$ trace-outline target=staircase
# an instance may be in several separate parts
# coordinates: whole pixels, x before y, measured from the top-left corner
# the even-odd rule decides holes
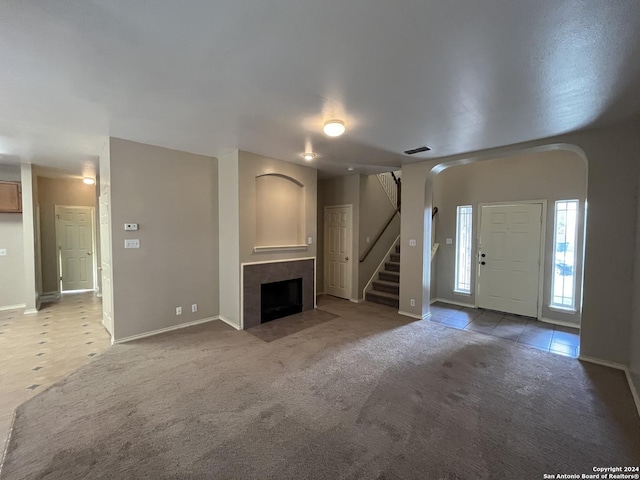
[[[395,245],[395,253],[391,253],[388,261],[385,262],[384,270],[379,271],[378,275],[378,279],[372,282],[372,290],[366,291],[366,300],[377,303],[394,307],[399,308],[399,289],[400,267],[400,245]]]

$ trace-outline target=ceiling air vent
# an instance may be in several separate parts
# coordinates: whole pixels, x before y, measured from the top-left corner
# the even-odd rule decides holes
[[[431,150],[431,148],[427,146],[424,146],[404,151],[405,154],[409,155],[413,155],[419,153],[426,152]]]

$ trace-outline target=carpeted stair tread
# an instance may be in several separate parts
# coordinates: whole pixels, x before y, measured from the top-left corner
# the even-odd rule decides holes
[[[373,290],[366,293],[366,300],[381,304],[395,307],[399,307],[399,295],[390,293]]]
[[[400,271],[400,264],[401,263],[397,262],[387,261],[389,262],[385,262],[385,268],[387,271],[391,271],[398,272]]]
[[[399,283],[390,281],[380,280],[374,280],[372,283],[373,287],[373,291],[384,292],[390,293],[399,294]]]
[[[379,272],[379,276],[380,280],[389,281],[397,283],[399,283],[399,272],[387,271],[388,270],[383,270]]]

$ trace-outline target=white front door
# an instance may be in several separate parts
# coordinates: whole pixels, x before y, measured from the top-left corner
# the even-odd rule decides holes
[[[479,271],[478,276],[478,307],[537,318],[539,291],[541,231],[542,227],[542,203],[524,203],[508,205],[486,205],[481,207],[480,228],[480,236],[478,248]]]
[[[325,207],[324,230],[324,271],[325,293],[346,299],[350,298],[351,286],[351,265],[353,261],[351,249],[352,241],[352,205]]]
[[[56,228],[60,262],[60,267],[62,291],[87,290],[94,288],[93,259],[93,207],[75,207],[55,206],[56,218]]]

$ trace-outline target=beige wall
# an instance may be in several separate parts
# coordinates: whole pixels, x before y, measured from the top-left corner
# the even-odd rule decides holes
[[[0,256],[0,309],[17,306],[24,306],[25,301],[24,288],[25,283],[24,270],[24,258],[23,235],[22,214],[14,213],[0,213],[0,249],[7,249],[7,256]],[[20,181],[20,167],[6,166],[0,165],[0,180],[11,181]]]
[[[486,203],[532,200],[547,200],[543,297],[543,318],[579,324],[580,312],[568,313],[550,309],[551,280],[554,273],[553,259],[554,205],[557,200],[580,199],[580,210],[583,214],[586,195],[587,170],[585,160],[574,152],[557,150],[525,154],[448,168],[433,178],[433,203],[439,210],[434,222],[435,240],[440,246],[434,260],[436,273],[436,287],[432,289],[432,297],[457,302],[475,305],[476,271],[476,262],[472,262],[471,283],[471,295],[454,293],[455,248],[456,232],[456,207],[460,205],[472,205],[474,218],[473,227],[473,238],[477,240],[479,228],[479,204]],[[582,273],[582,239],[584,215],[580,215],[578,244],[581,248],[577,251],[576,276],[580,280]],[[576,295],[578,303],[581,295],[581,286],[578,280]],[[472,257],[477,255],[477,245],[474,241]],[[453,244],[447,245],[446,238],[453,238]]]
[[[628,365],[630,361],[630,351],[640,346],[630,344],[633,293],[633,262],[636,252],[636,199],[640,161],[640,147],[637,133],[638,123],[632,122],[605,128],[574,133],[476,153],[432,160],[403,167],[403,207],[401,231],[402,241],[400,309],[420,318],[429,312],[430,276],[424,273],[430,271],[430,239],[425,242],[431,233],[430,211],[432,204],[432,194],[430,176],[437,165],[447,162],[462,162],[491,159],[532,148],[543,148],[549,145],[573,145],[585,153],[588,160],[588,182],[587,195],[589,207],[586,232],[582,318],[581,323],[581,355]],[[408,241],[416,239],[417,247],[408,247]],[[410,298],[416,299],[416,307],[410,307]]]
[[[43,293],[59,292],[55,222],[55,205],[95,207],[95,185],[85,185],[80,179],[71,179],[38,177],[38,200],[40,207],[40,227],[42,274],[42,283]]]
[[[217,159],[113,138],[110,142],[111,208],[114,320],[115,341],[129,337],[217,316],[219,312],[218,299],[218,222]],[[140,239],[140,249],[124,249],[124,239]],[[125,233],[123,223],[139,223],[139,231]],[[191,314],[191,304],[198,304],[198,312]],[[182,306],[183,314],[176,317],[175,308]]]
[[[311,168],[261,156],[240,150],[238,154],[239,165],[238,176],[239,193],[240,263],[316,257],[317,237],[316,212],[317,194],[317,171]],[[306,238],[311,237],[313,243],[301,251],[271,252],[254,252],[254,247],[258,246],[256,232],[258,210],[256,204],[256,178],[268,174],[284,175],[294,180],[304,187],[304,225],[302,238],[306,244]],[[297,229],[297,218],[292,218],[291,223],[291,229]],[[275,238],[279,235],[274,232],[266,237]]]
[[[359,247],[360,201],[360,174],[354,174],[345,176],[318,181],[318,243],[317,276],[318,292],[324,292],[324,207],[335,205],[352,205],[352,266],[351,270],[352,278],[352,287],[349,299],[355,300],[359,298],[358,290],[359,282],[359,269],[358,260],[360,252]]]

